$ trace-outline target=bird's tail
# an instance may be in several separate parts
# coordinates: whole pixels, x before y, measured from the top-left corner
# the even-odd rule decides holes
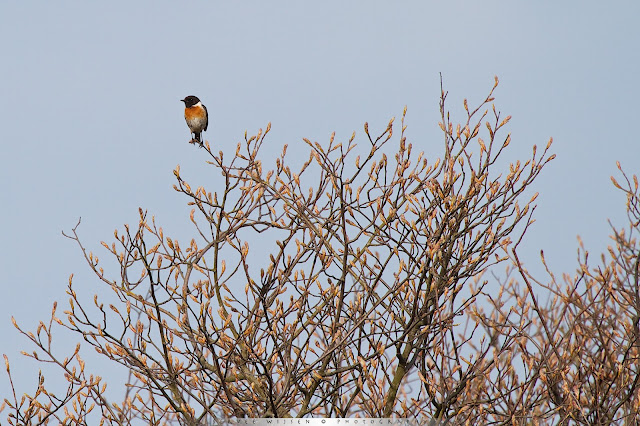
[[[197,142],[201,148],[203,145],[203,143],[201,137],[201,132],[197,132],[196,134],[195,132],[195,142]]]

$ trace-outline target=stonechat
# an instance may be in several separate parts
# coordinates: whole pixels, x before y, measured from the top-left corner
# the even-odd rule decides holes
[[[202,132],[207,130],[208,124],[208,113],[206,108],[199,99],[198,97],[190,95],[181,100],[185,105],[185,112],[184,114],[186,122],[191,132],[195,136],[189,143],[199,143],[200,146],[203,146],[201,135]]]

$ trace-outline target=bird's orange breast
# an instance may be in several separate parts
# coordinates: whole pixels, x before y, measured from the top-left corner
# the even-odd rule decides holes
[[[192,106],[194,107],[189,107],[185,108],[185,118],[187,121],[200,120],[204,118],[205,117],[205,113],[202,107],[198,106]]]
[[[193,106],[185,108],[185,118],[188,126],[192,132],[197,133],[201,132],[206,129],[208,124],[207,113],[204,107],[198,105]]]

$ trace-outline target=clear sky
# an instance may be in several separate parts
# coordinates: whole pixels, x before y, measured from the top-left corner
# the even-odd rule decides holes
[[[207,184],[213,175],[201,151],[187,143],[189,136],[180,99],[191,94],[199,96],[209,109],[210,123],[205,138],[231,156],[246,130],[251,134],[273,122],[269,142],[277,152],[285,142],[292,152],[307,156],[302,137],[325,143],[333,130],[344,139],[368,122],[373,132],[381,131],[392,116],[400,116],[406,104],[409,141],[425,152],[441,143],[438,127],[439,72],[443,77],[452,110],[459,111],[464,97],[473,105],[485,97],[497,74],[501,83],[496,93],[496,108],[511,116],[512,157],[526,159],[534,143],[543,146],[553,136],[556,158],[537,182],[537,221],[526,239],[521,258],[535,270],[540,265],[536,254],[542,248],[556,273],[575,271],[578,233],[595,255],[608,246],[609,220],[624,224],[624,196],[609,183],[618,159],[628,173],[638,173],[640,152],[637,133],[640,65],[640,3],[589,1],[550,2],[449,1],[197,2],[69,2],[57,2],[1,2],[0,7],[0,221],[2,228],[0,251],[0,352],[9,355],[16,377],[34,378],[36,364],[21,359],[19,349],[33,350],[10,324],[12,314],[28,329],[47,319],[54,299],[66,305],[65,285],[71,272],[89,293],[95,284],[77,247],[61,235],[83,217],[79,232],[87,247],[106,257],[99,244],[125,223],[137,223],[138,207],[150,210],[167,234],[190,235],[186,201],[172,190],[174,166],[180,164],[184,177]],[[8,396],[5,370],[0,375],[0,397]],[[34,381],[18,389],[33,390]]]

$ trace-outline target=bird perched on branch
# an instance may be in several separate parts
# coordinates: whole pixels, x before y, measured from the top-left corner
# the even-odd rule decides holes
[[[191,95],[181,100],[185,105],[185,110],[184,117],[191,132],[194,136],[190,143],[197,143],[201,146],[203,146],[201,135],[202,132],[207,130],[208,124],[208,113],[206,108],[199,99],[198,97]]]

